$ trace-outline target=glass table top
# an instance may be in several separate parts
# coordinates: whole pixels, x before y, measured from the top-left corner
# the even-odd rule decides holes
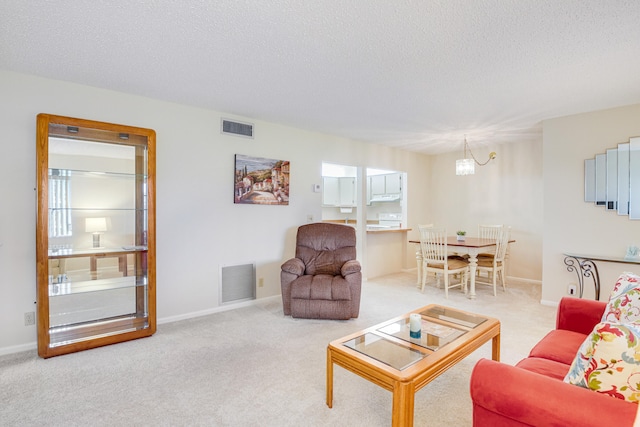
[[[398,370],[402,370],[421,360],[429,354],[424,353],[412,348],[394,342],[374,333],[366,333],[358,337],[352,339],[343,343],[344,345],[390,366]]]
[[[409,318],[397,321],[379,329],[380,332],[397,337],[405,341],[413,343],[430,350],[434,351],[459,337],[467,331],[427,321],[423,318],[420,338],[410,338]]]
[[[459,311],[454,309],[441,306],[434,306],[421,312],[421,316],[447,321],[462,326],[473,328],[488,320],[483,317]]]
[[[408,314],[401,319],[384,325],[376,329],[344,342],[343,345],[381,362],[398,370],[403,370],[425,358],[447,344],[452,342],[487,320],[483,317],[440,306],[432,306],[419,313],[421,317],[421,335],[418,339],[410,337],[410,322]],[[400,339],[403,343],[390,339],[391,336]],[[420,348],[413,347],[407,344],[412,343]]]

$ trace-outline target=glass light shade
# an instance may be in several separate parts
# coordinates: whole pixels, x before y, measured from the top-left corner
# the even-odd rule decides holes
[[[462,159],[456,160],[456,175],[470,175],[475,173],[475,168],[474,159]]]
[[[107,231],[107,227],[106,218],[103,217],[99,218],[86,218],[85,223],[85,231],[93,233],[98,232],[102,232]]]

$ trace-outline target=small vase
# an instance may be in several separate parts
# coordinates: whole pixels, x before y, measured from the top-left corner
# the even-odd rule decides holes
[[[457,235],[457,241],[465,241],[465,236],[461,235]]]

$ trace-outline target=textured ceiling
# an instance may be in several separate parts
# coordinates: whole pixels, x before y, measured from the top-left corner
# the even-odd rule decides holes
[[[549,118],[640,102],[640,0],[415,0],[312,0],[132,0],[126,1],[88,0],[1,0],[0,5],[0,69],[15,71],[186,104],[424,153],[436,153],[461,150],[465,133],[472,144],[490,145],[541,139],[541,120]]]

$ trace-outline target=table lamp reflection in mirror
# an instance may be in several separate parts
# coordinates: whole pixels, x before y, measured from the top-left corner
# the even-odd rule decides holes
[[[92,233],[93,237],[93,248],[101,248],[100,241],[100,237],[107,229],[107,219],[104,217],[100,217],[96,218],[85,218],[85,231],[88,233]]]

